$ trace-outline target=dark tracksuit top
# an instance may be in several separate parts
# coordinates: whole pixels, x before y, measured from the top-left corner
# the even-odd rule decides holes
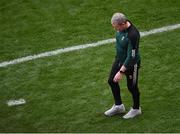
[[[123,65],[128,69],[129,69],[133,68],[136,63],[139,67],[140,66],[140,62],[139,45],[140,34],[139,31],[131,24],[132,25],[125,30],[120,32],[116,32],[116,59],[119,60],[119,65]]]

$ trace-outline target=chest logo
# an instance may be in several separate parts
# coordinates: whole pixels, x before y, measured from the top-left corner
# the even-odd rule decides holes
[[[124,39],[124,35],[121,39],[122,42]]]

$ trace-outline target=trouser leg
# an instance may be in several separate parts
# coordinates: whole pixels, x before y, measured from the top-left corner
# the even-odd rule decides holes
[[[120,88],[119,84],[114,82],[113,79],[116,74],[119,70],[120,69],[119,64],[119,63],[116,59],[114,63],[113,63],[111,71],[109,77],[108,82],[111,88],[113,96],[115,101],[115,105],[121,105],[122,103],[120,92]]]
[[[133,101],[133,108],[135,109],[139,109],[140,103],[140,94],[138,86],[138,73],[139,69],[136,63],[133,68],[129,70],[127,70],[126,75],[127,81],[127,85],[128,89],[132,95]]]

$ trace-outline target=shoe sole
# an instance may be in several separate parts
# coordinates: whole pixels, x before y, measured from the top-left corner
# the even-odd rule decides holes
[[[123,114],[127,111],[121,111],[123,112],[119,112],[111,115],[108,115],[104,113],[105,116],[110,117],[120,114]]]
[[[123,119],[131,119],[135,118],[141,115],[142,113],[138,114],[136,116],[127,118],[125,118],[123,115]]]

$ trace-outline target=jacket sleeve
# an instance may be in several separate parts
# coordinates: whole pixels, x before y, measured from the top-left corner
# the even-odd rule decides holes
[[[137,56],[139,41],[140,35],[137,33],[138,34],[134,33],[130,35],[129,36],[129,40],[127,52],[127,56],[125,60],[124,65],[127,69],[128,68],[131,66],[135,65],[137,61]]]

